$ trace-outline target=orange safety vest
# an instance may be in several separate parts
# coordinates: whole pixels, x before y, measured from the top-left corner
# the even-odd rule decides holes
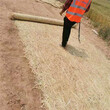
[[[71,21],[73,21],[79,23],[80,22],[83,15],[87,9],[90,4],[92,0],[73,0],[73,1],[68,9],[66,13],[66,17]]]

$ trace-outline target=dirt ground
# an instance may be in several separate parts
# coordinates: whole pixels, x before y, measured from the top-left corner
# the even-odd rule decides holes
[[[31,0],[0,0],[0,110],[42,110],[44,109],[40,108],[42,95],[41,91],[37,89],[33,89],[34,85],[35,78],[34,75],[29,67],[27,59],[24,57],[23,50],[23,45],[20,41],[20,39],[18,35],[18,31],[14,24],[14,22],[9,19],[11,12],[17,11],[18,12],[22,12],[26,13],[35,14],[36,11],[34,10],[32,2],[33,3],[35,3]],[[38,5],[36,4],[35,6],[37,7]]]
[[[20,40],[20,38],[18,35],[18,30],[15,25],[14,22],[9,19],[13,11],[14,12],[18,12],[36,15],[44,16],[53,18],[62,19],[58,13],[61,10],[53,8],[49,5],[36,2],[33,0],[0,0],[0,110],[41,110],[45,109],[40,107],[41,105],[42,93],[39,89],[35,89],[34,87],[35,77],[30,68],[27,60],[24,55],[24,49],[23,51],[24,46]],[[85,36],[89,41],[91,43],[99,49],[109,58],[110,58],[110,52],[109,48],[106,43],[95,35],[94,33],[90,32],[91,28],[90,28],[86,25],[87,21],[85,19],[82,25],[82,34],[85,34]],[[89,32],[91,37],[93,38],[89,38]]]

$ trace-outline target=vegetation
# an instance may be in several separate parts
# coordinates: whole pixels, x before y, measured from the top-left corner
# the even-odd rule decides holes
[[[93,23],[95,27],[97,27],[99,31],[99,35],[105,40],[109,42],[110,42],[110,0],[93,0],[92,3],[90,11],[86,14],[94,23]]]

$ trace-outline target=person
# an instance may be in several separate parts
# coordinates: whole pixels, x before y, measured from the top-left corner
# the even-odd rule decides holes
[[[64,47],[65,48],[67,44],[70,34],[72,26],[77,23],[80,23],[82,17],[84,13],[89,11],[92,0],[66,0],[65,4],[62,6],[62,9],[60,13],[61,17],[62,15],[66,10],[66,16],[64,18],[64,23],[62,37],[62,47]]]

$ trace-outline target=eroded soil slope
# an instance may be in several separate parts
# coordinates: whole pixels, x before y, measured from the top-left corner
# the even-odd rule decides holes
[[[33,0],[0,0],[0,110],[43,110],[39,107],[41,106],[42,92],[34,87],[35,87],[34,81],[35,83],[35,77],[33,73],[31,71],[30,67],[28,63],[29,62],[25,57],[23,47],[24,49],[24,44],[22,44],[20,37],[17,32],[19,32],[14,23],[14,22],[9,19],[11,15],[12,12],[17,12],[30,14],[44,16],[53,18],[62,19],[62,17],[60,17],[59,12],[61,10],[52,7],[52,6],[45,4],[40,3]],[[104,42],[91,32],[91,28],[87,28],[87,24],[82,24],[82,34],[85,34],[85,38],[97,48],[102,51],[104,55],[109,56],[110,51]],[[72,54],[78,55],[76,49],[76,53],[71,52],[73,53]],[[60,42],[61,39],[59,35],[60,40],[58,41]],[[83,21],[87,23],[85,20]],[[56,42],[58,43],[58,46],[60,43]],[[71,46],[70,49],[71,51]]]

